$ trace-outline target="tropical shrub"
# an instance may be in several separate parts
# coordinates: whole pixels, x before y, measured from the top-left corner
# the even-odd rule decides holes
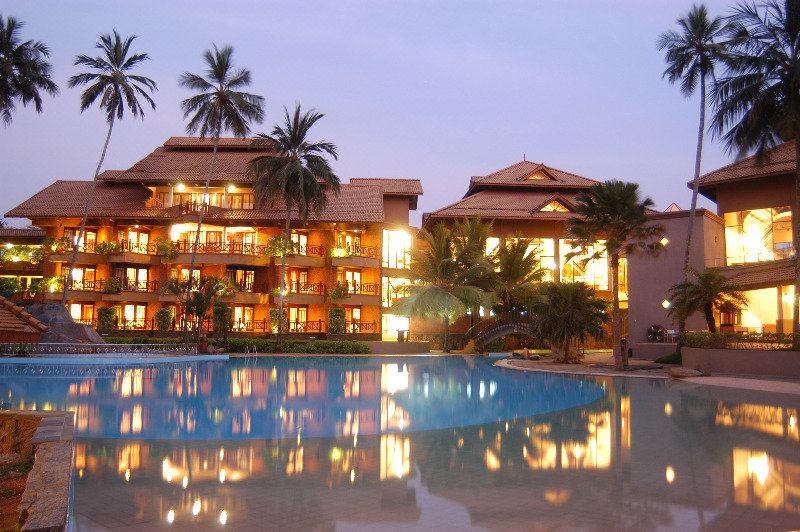
[[[270,326],[271,332],[278,332],[279,315],[283,316],[282,317],[284,326],[284,330],[288,328],[288,316],[284,308],[280,310],[276,308],[270,308],[269,313]]]
[[[311,341],[295,340],[285,340],[281,341],[272,339],[248,338],[229,338],[227,342],[226,351],[233,353],[240,353],[255,350],[260,353],[296,353],[319,354],[370,354],[369,345],[364,342],[345,340],[315,340]],[[220,346],[225,342],[221,339],[211,339],[210,345]]]
[[[20,290],[20,284],[17,278],[4,277],[0,279],[0,295],[7,298],[11,297],[15,294]]]
[[[110,277],[105,283],[103,287],[103,293],[110,294],[117,294],[121,293],[122,289],[122,282],[120,278],[116,277]]]
[[[263,253],[265,256],[280,257],[283,249],[283,235],[274,235],[265,246]],[[289,240],[287,246],[287,254],[295,254],[298,250],[297,244],[291,240]]]
[[[95,252],[102,255],[106,256],[118,254],[122,252],[122,247],[119,242],[112,241],[108,242],[100,242],[95,244]]]
[[[32,281],[28,290],[30,294],[35,296],[59,290],[63,287],[64,279],[63,277],[48,277]]]
[[[72,248],[72,244],[71,240],[67,237],[53,238],[55,237],[45,237],[42,242],[42,247],[45,251],[55,253],[63,253],[68,251]]]
[[[330,290],[329,294],[332,301],[338,300],[346,297],[349,293],[349,289],[348,285],[344,284],[338,284]]]
[[[155,323],[157,328],[159,332],[166,332],[171,328],[173,317],[172,311],[169,308],[163,307],[154,314]]]
[[[228,304],[218,301],[213,304],[212,313],[213,326],[215,332],[220,332],[225,339],[233,327],[233,310]]]
[[[43,248],[39,246],[16,245],[9,248],[4,247],[0,249],[0,258],[5,262],[28,262],[32,264],[38,264],[43,257]]]
[[[160,337],[138,336],[108,336],[104,337],[105,343],[117,344],[179,344],[183,343],[183,338],[178,336],[172,337]]]
[[[328,331],[332,334],[340,334],[345,332],[346,328],[346,318],[345,309],[341,308],[330,308],[328,312]]]
[[[112,307],[101,307],[97,309],[97,331],[101,334],[107,334],[114,330],[116,323],[116,310]]]
[[[177,246],[170,240],[169,240],[160,237],[155,239],[155,248],[156,254],[161,256],[168,260],[173,260],[178,256],[179,252]]]

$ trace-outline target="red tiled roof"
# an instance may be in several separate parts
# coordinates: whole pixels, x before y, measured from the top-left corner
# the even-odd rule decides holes
[[[537,163],[530,161],[522,161],[484,176],[473,176],[470,181],[470,189],[477,188],[482,188],[486,185],[519,186],[534,188],[587,188],[599,182],[598,181],[544,165],[543,163]],[[534,175],[539,175],[543,178],[533,179],[528,178]]]
[[[200,182],[206,179],[211,158],[212,140],[187,137],[171,137],[161,146],[126,170],[108,171],[102,173],[99,179],[107,181],[145,182]],[[250,149],[251,139],[221,138],[220,145],[214,163],[212,181],[216,183],[248,182],[253,180],[247,174],[247,164],[257,156],[270,153],[268,149]]]
[[[795,263],[793,258],[785,259],[767,262],[744,264],[729,266],[722,269],[722,273],[732,281],[744,289],[755,289],[790,284],[794,283]]]
[[[539,210],[554,199],[562,201],[567,208],[571,207],[579,193],[561,191],[556,194],[551,190],[518,190],[514,191],[506,190],[480,190],[452,204],[431,213],[426,214],[426,218],[451,218],[467,216],[480,216],[484,218],[531,219],[559,220],[566,219],[572,214],[568,212],[548,211]]]
[[[384,194],[395,195],[422,195],[423,191],[421,183],[419,179],[400,178],[350,178],[350,184],[356,186],[371,185],[380,187]]]
[[[35,238],[40,237],[44,237],[46,233],[43,229],[36,227],[20,228],[4,227],[0,229],[0,239],[4,238],[25,237]]]
[[[700,188],[711,188],[717,184],[748,179],[794,173],[795,169],[795,146],[794,141],[788,141],[767,152],[763,161],[758,161],[756,156],[751,156],[700,176]]]
[[[0,331],[4,332],[33,333],[46,331],[48,327],[23,309],[2,296],[0,296]]]
[[[133,183],[99,182],[90,212],[90,217],[109,217],[168,220],[178,217],[176,208],[145,207],[151,193],[147,187]],[[56,181],[7,213],[6,216],[32,218],[82,216],[85,199],[91,188],[92,181]],[[384,218],[382,189],[375,186],[356,186],[343,184],[339,196],[330,195],[327,206],[319,216],[312,215],[310,220],[325,221],[381,222]],[[212,209],[205,217],[209,220],[284,220],[286,211],[279,204],[251,209]],[[297,212],[292,217],[297,219]]]

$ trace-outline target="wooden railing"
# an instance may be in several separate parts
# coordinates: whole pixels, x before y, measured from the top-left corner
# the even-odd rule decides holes
[[[296,282],[292,283],[287,283],[286,288],[289,294],[294,294],[321,295],[325,295],[326,288],[324,283],[307,283]]]
[[[381,292],[381,285],[376,283],[355,283],[341,282],[336,284],[339,286],[343,286],[347,288],[347,293],[350,295],[371,295],[378,296]]]
[[[378,325],[376,321],[362,321],[347,321],[345,331],[348,333],[356,333],[354,334],[363,333],[373,333],[380,332],[378,329]]]
[[[197,253],[227,254],[248,255],[257,256],[264,255],[268,246],[239,242],[220,242],[218,243],[202,243],[198,244]],[[173,243],[179,253],[192,253],[194,246],[194,241],[175,241]]]

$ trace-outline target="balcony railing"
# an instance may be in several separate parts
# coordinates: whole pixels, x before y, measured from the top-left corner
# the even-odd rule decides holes
[[[324,332],[326,323],[321,320],[316,321],[288,321],[288,332],[299,333],[319,333]]]
[[[352,246],[341,246],[333,249],[331,255],[334,257],[353,257],[376,258],[380,257],[381,252],[379,248],[372,246],[350,245]]]
[[[126,252],[140,254],[149,254],[151,255],[156,254],[156,247],[154,243],[147,242],[147,243],[132,241],[123,240],[119,242],[121,252]]]
[[[381,285],[376,283],[355,283],[341,282],[336,285],[346,287],[348,295],[363,295],[378,296],[381,292]]]
[[[377,322],[373,321],[362,321],[347,321],[346,324],[346,329],[345,329],[347,333],[361,334],[366,333],[374,333],[379,332]]]
[[[95,292],[100,292],[104,290],[105,284],[105,280],[83,280],[73,279],[68,286],[68,290],[78,291]]]
[[[244,282],[238,282],[232,281],[231,283],[237,292],[246,293],[267,293],[268,289],[266,283]]]
[[[158,282],[154,280],[147,281],[135,280],[131,280],[124,278],[121,282],[121,290],[125,292],[143,292],[154,293],[158,291]]]
[[[289,294],[323,295],[325,294],[326,288],[324,283],[311,283],[291,282],[286,284],[286,289]]]
[[[228,254],[247,255],[257,256],[264,255],[268,247],[267,246],[240,242],[219,242],[217,243],[199,243],[197,249],[198,253]],[[179,253],[192,253],[194,245],[194,241],[177,241],[173,243]]]
[[[302,245],[294,243],[288,248],[287,253],[289,255],[314,256],[319,256],[321,257],[325,255],[325,247],[320,245]]]
[[[736,255],[724,257],[707,258],[705,262],[705,267],[719,267],[755,264],[781,260],[794,257],[795,253],[793,248],[785,248],[772,251],[753,253],[749,253],[742,255]]]
[[[146,281],[130,280],[126,278],[121,278],[119,286],[119,291],[105,279],[89,280],[72,280],[69,286],[69,290],[89,292],[102,292],[107,293],[130,292],[141,292],[156,293],[158,290],[158,282],[154,280]]]

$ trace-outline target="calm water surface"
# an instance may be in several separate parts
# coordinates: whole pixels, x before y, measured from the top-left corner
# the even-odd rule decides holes
[[[800,443],[798,437],[798,398],[645,379],[584,379],[497,369],[484,358],[438,357],[391,358],[349,357],[320,359],[275,357],[218,362],[126,367],[0,365],[0,401],[5,408],[66,409],[76,412],[75,491],[74,530],[132,529],[341,530],[405,529],[648,530],[787,530],[800,528]]]

